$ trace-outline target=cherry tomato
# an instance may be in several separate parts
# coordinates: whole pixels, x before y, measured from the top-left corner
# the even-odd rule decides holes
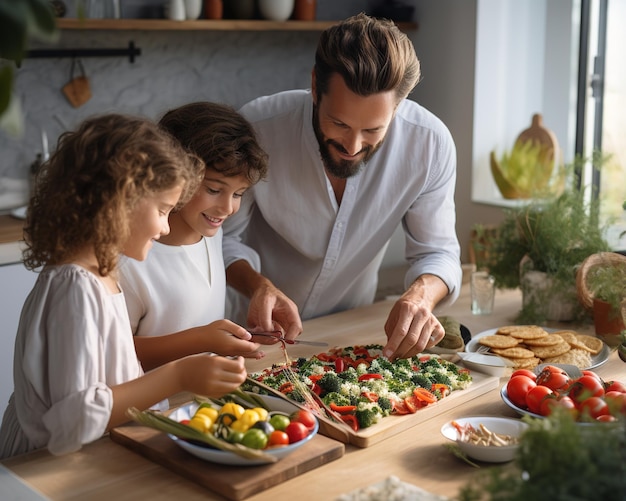
[[[528,377],[534,381],[536,380],[537,376],[533,371],[526,369],[517,369],[511,374],[511,378],[519,375],[523,375]]]
[[[605,400],[608,406],[611,415],[618,417],[620,416],[626,416],[626,393],[624,393],[613,391],[608,391],[605,395]]]
[[[268,447],[275,446],[273,447],[280,446],[284,446],[289,444],[289,437],[286,432],[278,430],[274,430],[269,436]]]
[[[552,365],[547,365],[543,367],[542,371],[546,370],[550,372],[564,374],[568,375],[567,374],[567,372],[563,369],[559,367]]]
[[[595,419],[602,415],[609,414],[609,409],[607,403],[601,397],[593,396],[588,398],[581,402],[579,406],[579,410],[582,416],[588,416]]]
[[[521,408],[526,408],[526,396],[530,389],[534,388],[536,385],[535,381],[528,377],[523,375],[519,375],[511,378],[507,384],[507,394],[512,403]]]
[[[554,394],[552,390],[546,386],[538,385],[529,390],[527,394],[525,399],[526,403],[526,407],[532,412],[536,414],[541,414],[540,410],[543,400]]]
[[[578,404],[591,397],[602,397],[604,394],[604,388],[601,382],[598,378],[588,375],[583,375],[571,384],[568,395]]]
[[[409,410],[406,405],[404,401],[405,400],[394,400],[396,399],[392,400],[392,405],[393,413],[399,415],[409,414]]]
[[[255,428],[251,428],[245,432],[243,437],[241,440],[241,444],[247,447],[254,449],[264,449],[267,445],[268,441],[268,437],[261,429]]]
[[[297,421],[293,421],[286,427],[285,432],[288,436],[290,444],[301,441],[308,436],[309,432],[308,428],[302,423]]]
[[[582,370],[582,375],[585,376],[591,376],[597,379],[601,382],[603,382],[602,378],[599,375],[592,371],[588,370]]]
[[[291,421],[288,416],[280,414],[275,414],[270,417],[269,423],[273,426],[275,430],[282,431],[288,426]]]
[[[619,381],[608,381],[607,383],[606,381],[605,392],[607,393],[611,391],[614,391],[622,393],[626,393],[626,384],[623,383]]]
[[[569,387],[572,381],[570,377],[566,373],[560,372],[551,371],[546,368],[545,367],[536,378],[536,384],[544,386],[554,391],[560,390],[564,391]]]
[[[548,416],[560,409],[564,410],[568,412],[577,420],[578,415],[578,411],[574,402],[570,397],[566,396],[562,396],[558,398],[548,398],[544,399],[541,405],[540,410],[540,414],[543,416]]]
[[[301,409],[292,414],[291,419],[293,423],[293,421],[302,423],[309,431],[314,429],[316,423],[316,419],[312,413],[303,409]]]
[[[595,419],[598,421],[605,422],[613,422],[617,420],[617,418],[609,414],[604,414],[599,416]]]

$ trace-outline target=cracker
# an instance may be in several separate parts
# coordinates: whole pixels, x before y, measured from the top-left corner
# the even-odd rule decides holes
[[[519,342],[519,340],[510,336],[506,335],[499,335],[494,335],[484,336],[478,339],[478,343],[479,343],[485,346],[496,348],[508,348],[516,346]]]
[[[547,336],[549,333],[539,326],[533,325],[527,325],[523,326],[508,326],[502,327],[498,329],[497,334],[509,335],[516,338],[525,340],[530,339],[535,339]]]
[[[552,346],[557,344],[561,342],[562,338],[559,336],[550,335],[534,339],[528,339],[524,340],[524,344],[529,346],[531,350],[535,346]]]
[[[509,348],[491,348],[491,351],[496,354],[510,359],[527,358],[531,358],[535,356],[533,352],[528,349],[517,346]]]
[[[551,357],[556,357],[565,353],[571,350],[572,348],[569,343],[562,339],[559,343],[549,346],[538,346],[532,347],[532,352],[538,357],[543,359]]]
[[[525,358],[511,359],[515,369],[532,369],[539,365],[543,361],[535,356],[531,358]]]
[[[553,357],[545,358],[542,362],[550,364],[569,364],[574,365],[580,368],[583,368],[591,366],[591,358],[590,353],[584,350],[574,348],[561,355]]]
[[[588,335],[577,334],[577,338],[589,348],[592,355],[597,355],[602,349],[604,345],[603,341],[596,337]]]

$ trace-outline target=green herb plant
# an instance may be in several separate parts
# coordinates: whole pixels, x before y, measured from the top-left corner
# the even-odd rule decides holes
[[[590,269],[586,277],[587,285],[593,297],[610,304],[613,311],[620,313],[622,302],[626,300],[626,260],[624,263],[605,266],[598,265]]]
[[[548,418],[523,417],[529,426],[520,439],[520,445],[513,463],[504,466],[492,467],[478,472],[474,478],[459,491],[457,501],[585,501],[589,500],[622,501],[626,498],[626,421],[622,420],[616,422],[585,426],[577,425],[569,412],[554,413]]]
[[[547,308],[552,298],[559,295],[566,301],[576,302],[576,269],[588,255],[609,250],[609,246],[604,237],[604,226],[600,221],[600,202],[586,188],[578,188],[578,167],[585,161],[578,159],[568,167],[567,187],[562,194],[543,198],[533,198],[521,205],[505,209],[505,218],[495,231],[483,232],[483,266],[496,278],[496,287],[508,289],[522,287],[522,275],[532,270],[546,273],[549,278],[547,288],[535,292],[525,303],[516,320],[520,323],[542,323],[548,318]],[[593,165],[597,168],[605,161],[598,152],[594,157]],[[576,320],[583,320],[585,312],[582,308],[575,308]]]

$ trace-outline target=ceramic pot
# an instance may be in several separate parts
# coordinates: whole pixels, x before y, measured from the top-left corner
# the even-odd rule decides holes
[[[615,311],[609,303],[593,298],[593,316],[595,331],[596,335],[604,341],[608,345],[612,347],[618,346],[621,342],[621,332],[626,328],[623,316],[621,311]]]
[[[267,20],[280,21],[285,21],[290,18],[294,8],[295,0],[259,0],[259,10],[262,17]]]
[[[204,4],[205,8],[205,19],[223,19],[223,0],[205,0]]]
[[[195,20],[199,18],[201,14],[202,10],[203,4],[202,0],[185,0],[185,11],[187,20]]]
[[[316,14],[317,0],[295,0],[295,3],[293,13],[293,19],[296,20],[311,21],[316,19]]]
[[[185,12],[185,7],[184,0],[170,0],[166,5],[166,15],[168,19],[178,21],[184,21],[186,17]]]

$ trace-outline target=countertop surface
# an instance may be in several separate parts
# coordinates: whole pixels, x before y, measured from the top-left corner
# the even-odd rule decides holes
[[[0,215],[0,266],[18,263],[22,261],[23,232],[24,220],[16,218],[10,215]]]
[[[501,400],[499,389],[509,378],[506,374],[498,383],[498,387],[463,403],[385,440],[366,448],[346,445],[345,456],[248,497],[249,501],[285,499],[299,496],[303,499],[336,499],[339,495],[380,482],[392,476],[436,494],[453,498],[461,487],[480,471],[459,460],[442,446],[446,441],[439,430],[448,420],[470,415],[519,416]],[[6,467],[51,499],[85,499],[96,500],[145,498],[169,501],[173,498],[189,500],[223,499],[219,495],[128,449],[106,436],[74,453],[56,458],[43,450],[2,461]],[[318,339],[339,346],[385,341],[383,325],[394,302],[382,301],[366,307],[305,321],[303,339]],[[473,316],[470,311],[469,285],[465,284],[457,302],[439,313],[453,316],[475,335],[486,330],[510,324],[521,307],[521,292],[517,291],[497,291],[493,315]],[[595,370],[604,379],[624,379],[624,365],[613,351],[608,361]],[[255,371],[284,359],[279,346],[267,347],[265,359],[247,361],[248,371]],[[288,347],[290,357],[309,356],[319,352],[319,348],[298,345]],[[172,403],[185,401],[185,395],[169,399]],[[591,327],[578,331],[591,334]]]

